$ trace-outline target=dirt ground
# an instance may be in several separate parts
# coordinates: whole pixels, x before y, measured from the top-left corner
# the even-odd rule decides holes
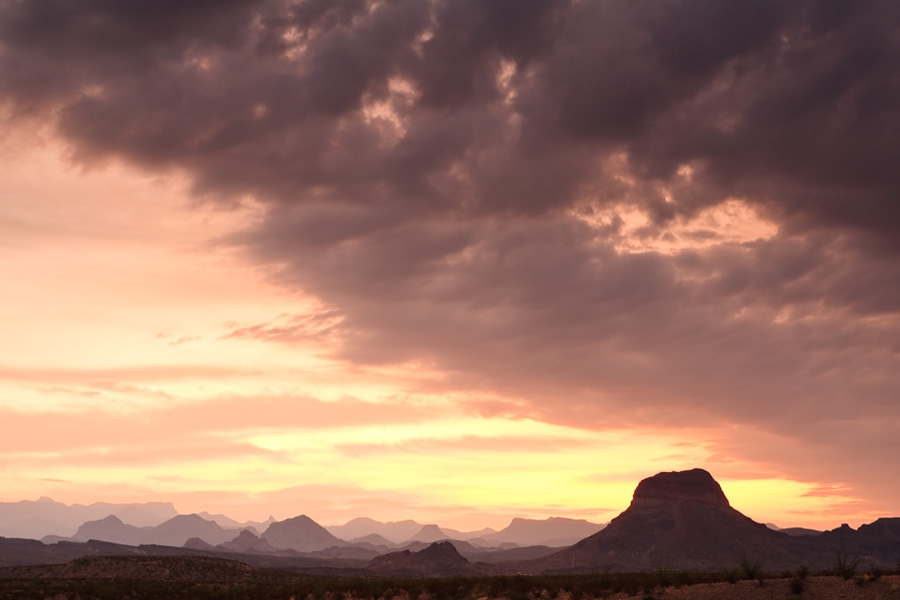
[[[701,584],[661,590],[657,589],[649,595],[658,600],[801,600],[900,600],[900,575],[885,575],[875,581],[867,580],[844,580],[837,577],[809,577],[804,581],[802,593],[797,594],[791,589],[791,579],[767,579],[762,586],[758,581],[740,581],[733,584],[727,583]],[[640,594],[636,597],[618,594],[611,597],[617,600],[628,598],[646,598],[648,594]]]

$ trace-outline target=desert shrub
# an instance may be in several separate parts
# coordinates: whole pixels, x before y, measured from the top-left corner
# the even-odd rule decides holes
[[[739,567],[722,567],[721,572],[722,577],[723,581],[734,584],[738,581],[739,577]]]
[[[870,566],[868,573],[870,580],[874,581],[878,581],[884,573],[884,570],[879,566],[873,563]]]
[[[805,581],[799,577],[797,577],[790,580],[789,585],[791,592],[796,595],[802,594],[805,588]]]
[[[801,565],[796,572],[796,577],[801,580],[805,580],[809,573],[809,566]]]
[[[764,561],[760,558],[752,558],[747,554],[742,552],[738,562],[738,566],[745,579],[751,580],[756,579],[762,581],[763,577],[763,571]]]
[[[833,568],[834,574],[845,580],[850,580],[855,574],[860,562],[860,558],[855,556],[848,555],[844,553],[838,553],[836,556],[836,560]]]

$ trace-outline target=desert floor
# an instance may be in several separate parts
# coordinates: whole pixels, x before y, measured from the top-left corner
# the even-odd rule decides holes
[[[791,588],[790,579],[767,579],[762,586],[758,581],[742,581],[732,584],[726,583],[704,584],[655,590],[649,595],[658,600],[717,600],[721,599],[748,600],[813,600],[900,600],[900,575],[881,576],[878,580],[845,580],[835,577],[809,576],[804,582],[804,590],[798,594],[794,593]],[[617,600],[625,598],[645,598],[648,594],[640,594],[636,597],[623,594],[617,594],[610,597]]]

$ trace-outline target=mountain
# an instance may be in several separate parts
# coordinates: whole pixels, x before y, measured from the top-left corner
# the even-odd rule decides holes
[[[198,515],[178,515],[154,527],[136,527],[111,514],[83,522],[74,535],[88,542],[57,539],[54,543],[0,537],[0,565],[54,564],[87,555],[165,556],[180,555],[230,556],[258,566],[302,570],[307,573],[357,575],[366,571],[423,576],[587,572],[609,569],[625,571],[665,568],[706,571],[738,566],[741,560],[761,561],[767,571],[791,570],[804,565],[816,570],[833,567],[837,556],[856,557],[864,564],[888,568],[900,563],[900,518],[881,518],[856,530],[846,525],[824,532],[779,531],[750,519],[733,508],[717,482],[703,469],[660,474],[639,482],[629,507],[603,529],[564,549],[535,545],[502,550],[484,548],[485,538],[474,538],[469,541],[410,542],[404,550],[375,556],[389,551],[385,538],[369,532],[367,540],[354,544],[343,541],[305,515],[270,524],[260,538],[251,530],[228,529]],[[515,518],[500,534],[512,536],[543,535],[596,524],[567,519],[528,520]],[[365,518],[346,524],[360,529],[397,526],[393,531],[411,531],[410,537],[427,539],[459,533],[410,521],[385,525]],[[51,511],[71,508],[48,499],[39,500]],[[518,537],[525,544],[536,538]]]
[[[803,539],[782,534],[750,519],[731,507],[721,488],[707,471],[695,469],[690,471],[662,473],[641,481],[636,489],[630,506],[604,529],[566,549],[527,565],[533,571],[586,571],[609,566],[617,570],[633,570],[652,569],[664,565],[674,568],[716,569],[737,564],[741,557],[764,559],[768,568],[780,565],[796,568],[798,558],[804,555]]]
[[[117,516],[123,522],[140,527],[157,525],[178,514],[172,504],[159,502],[123,504],[99,503],[88,505],[68,505],[43,497],[36,501],[0,502],[0,536],[38,539],[51,535],[66,537],[74,535],[80,525],[88,521],[99,520],[111,515]]]
[[[307,554],[313,557],[343,561],[349,560],[367,562],[385,553],[383,551],[379,551],[363,545],[355,545],[349,544],[345,546],[332,546],[322,550],[309,553]]]
[[[496,545],[500,543],[513,543],[519,546],[529,546],[540,545],[561,547],[571,545],[603,529],[603,525],[581,520],[557,517],[552,517],[545,520],[536,520],[520,518],[514,518],[507,527],[496,533],[482,536],[481,539]]]
[[[133,546],[148,544],[181,547],[192,538],[197,538],[212,546],[232,540],[239,533],[238,529],[225,529],[213,521],[205,519],[195,514],[190,515],[178,515],[155,527],[137,527],[123,523],[118,517],[111,515],[105,518],[83,523],[71,539],[75,541],[97,540]]]
[[[440,577],[484,574],[491,573],[490,565],[473,564],[461,555],[450,541],[433,542],[427,547],[417,552],[406,550],[390,553],[375,558],[366,566],[368,570],[383,574]]]
[[[250,528],[257,532],[263,532],[273,523],[277,521],[273,516],[269,516],[265,521],[254,521],[252,520],[241,523],[240,526],[242,528]]]
[[[350,540],[346,540],[350,543],[360,545],[368,545],[375,548],[382,547],[389,548],[393,548],[397,546],[395,543],[377,534],[373,533],[362,537]]]
[[[278,549],[291,549],[303,552],[310,552],[322,550],[334,546],[347,546],[346,542],[334,536],[327,530],[305,515],[301,515],[293,518],[271,524],[262,535],[262,539]]]
[[[173,504],[165,502],[151,502],[142,504],[118,504],[96,503],[88,506],[88,509],[99,514],[115,515],[125,523],[140,527],[151,527],[156,526],[178,514]]]
[[[225,515],[219,514],[211,514],[206,511],[204,511],[196,514],[205,520],[215,522],[225,529],[234,529],[238,530],[247,528],[247,525],[241,523]]]
[[[559,549],[545,546],[533,546],[521,547],[517,546],[507,549],[477,547],[470,542],[459,540],[445,540],[454,547],[461,556],[473,563],[481,563],[496,564],[514,561],[520,561],[542,557],[555,553]],[[411,545],[404,549],[414,552],[422,550],[429,546],[419,542],[415,542],[415,546]]]
[[[169,546],[181,547],[191,538],[198,538],[212,545],[217,545],[232,540],[236,534],[235,530],[228,530],[224,529],[214,521],[207,520],[195,514],[188,515],[178,515],[154,528],[143,539],[142,543]]]
[[[813,536],[821,534],[821,531],[806,528],[798,527],[782,528],[772,523],[766,523],[766,526],[774,530],[788,535],[797,536]]]
[[[797,527],[793,527],[789,528],[785,528],[776,530],[787,535],[796,536],[816,536],[821,534],[823,532],[816,530],[807,528]]]
[[[533,545],[521,547],[517,546],[511,548],[486,550],[477,547],[475,552],[464,551],[460,550],[460,553],[469,560],[473,562],[480,562],[492,564],[497,564],[526,561],[543,557],[553,554],[559,551],[559,547],[551,547],[540,545]]]
[[[275,548],[248,529],[243,529],[238,536],[227,542],[220,544],[218,547],[229,551],[241,553],[254,552],[276,552]]]
[[[472,531],[466,532],[446,527],[439,527],[445,533],[449,539],[466,541],[483,539],[485,537],[497,533],[497,531],[489,527],[476,531]]]
[[[405,541],[408,543],[417,541],[428,543],[449,539],[450,535],[442,530],[434,524],[423,525],[421,529]]]
[[[376,534],[396,544],[401,544],[415,535],[422,529],[422,525],[412,520],[384,523],[365,517],[353,518],[343,525],[325,527],[329,532],[343,540],[351,540],[361,538],[371,534]]]
[[[817,545],[824,547],[833,547],[836,552],[859,557],[868,562],[886,561],[893,565],[900,565],[900,518],[880,518],[870,524],[861,525],[858,530],[854,530],[846,524],[836,529],[824,532],[817,536],[808,539],[814,540]]]
[[[182,548],[191,550],[210,551],[215,551],[217,547],[210,544],[199,538],[194,537],[189,539],[183,544]]]
[[[148,526],[143,528],[126,524],[120,519],[112,514],[105,518],[83,523],[72,538],[76,541],[87,541],[92,539],[134,546],[144,543],[153,528]]]

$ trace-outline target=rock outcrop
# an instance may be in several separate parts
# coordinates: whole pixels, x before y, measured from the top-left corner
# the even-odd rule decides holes
[[[641,481],[636,489],[630,506],[601,531],[560,552],[526,565],[531,572],[556,571],[588,571],[608,567],[618,570],[646,570],[664,566],[676,568],[713,569],[736,565],[741,558],[765,559],[767,566],[796,566],[800,552],[793,550],[791,537],[772,530],[750,519],[731,507],[721,488],[708,472],[698,468],[690,471],[662,473]]]

